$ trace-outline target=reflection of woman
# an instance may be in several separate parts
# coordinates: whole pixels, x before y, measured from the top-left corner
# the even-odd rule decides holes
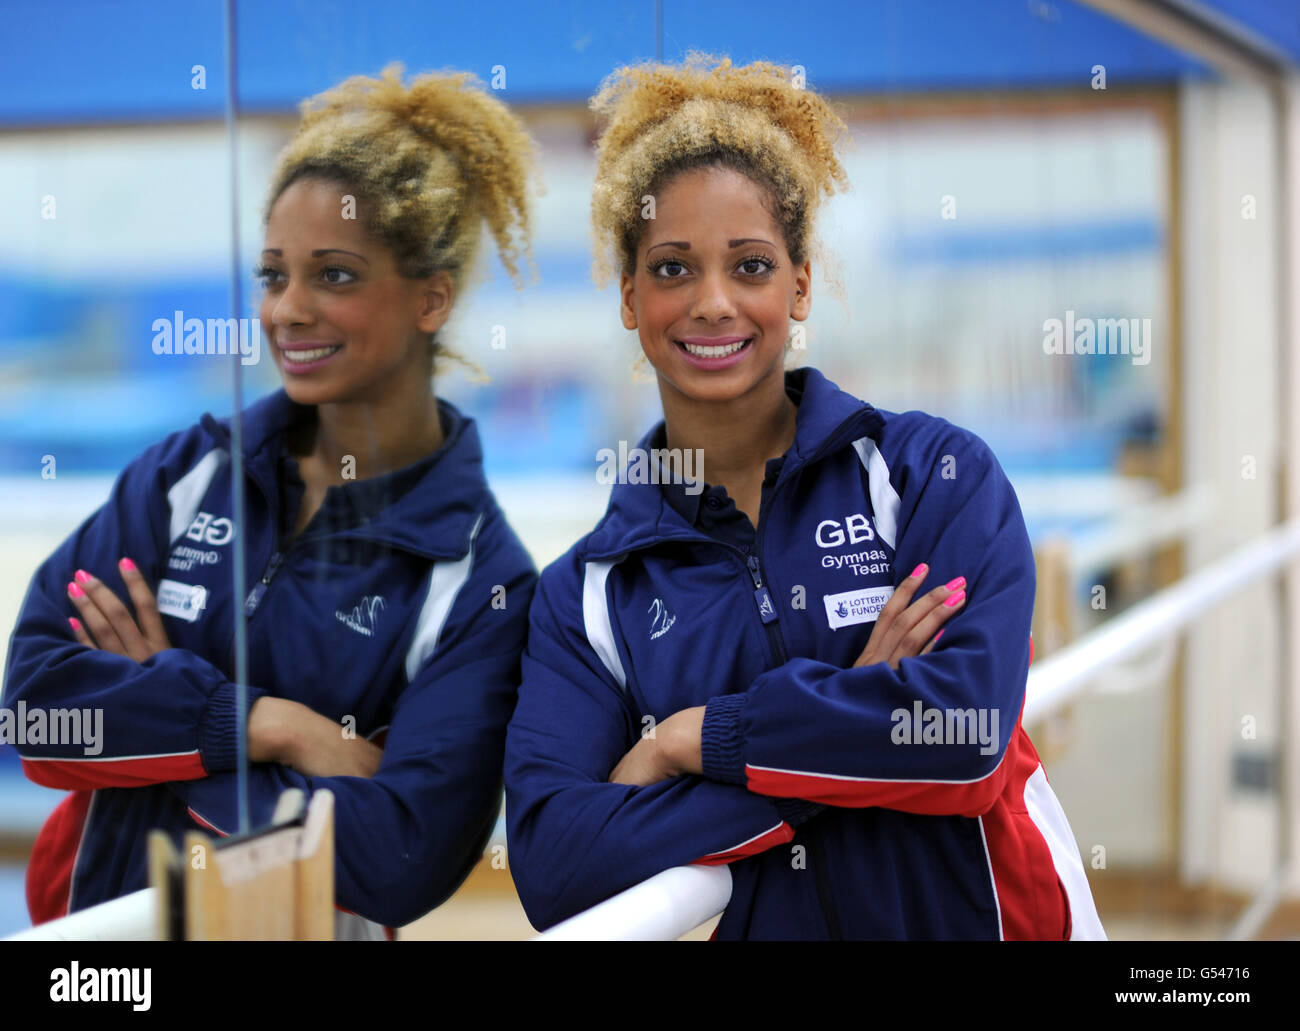
[[[937,417],[878,410],[841,391],[813,369],[783,370],[789,325],[810,313],[810,236],[820,196],[844,179],[834,148],[843,125],[823,100],[768,63],[740,68],[698,56],[684,66],[623,69],[592,102],[610,120],[600,143],[593,221],[621,271],[622,316],[656,371],[665,417],[639,444],[663,461],[699,448],[706,484],[616,484],[601,524],[544,573],[532,608],[520,695],[507,740],[506,783],[512,871],[530,920],[546,927],[671,866],[730,863],[735,888],[717,931],[719,938],[1082,938],[1102,935],[1074,839],[1020,722],[1028,664],[1035,567],[1018,503],[993,454],[976,436]]]
[[[267,209],[261,323],[285,385],[243,415],[246,518],[232,513],[229,425],[211,417],[147,450],[122,473],[109,500],[37,571],[14,633],[5,688],[6,705],[103,710],[102,750],[93,756],[67,743],[29,744],[19,749],[33,781],[73,791],[42,830],[28,870],[29,907],[37,923],[144,886],[146,834],[156,826],[178,834],[199,824],[225,834],[237,828],[233,612],[239,603],[248,617],[250,824],[263,825],[286,787],[329,788],[336,798],[338,905],[386,926],[408,923],[448,897],[478,858],[498,812],[502,750],[536,572],[486,486],[476,424],[429,390],[442,327],[473,265],[484,222],[513,275],[527,225],[531,142],[507,108],[461,76],[422,76],[405,89],[398,66],[379,79],[354,78],[304,105],[303,124],[279,160]],[[232,598],[232,561],[245,554],[250,592]]]

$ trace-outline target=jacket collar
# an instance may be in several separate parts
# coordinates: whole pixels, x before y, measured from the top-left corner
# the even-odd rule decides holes
[[[445,437],[443,445],[434,453],[389,474],[329,487],[324,502],[348,529],[338,533],[351,537],[371,540],[433,559],[462,558],[467,552],[488,487],[482,469],[482,447],[475,422],[445,400],[436,399]],[[246,473],[259,487],[276,509],[284,431],[299,420],[312,418],[312,406],[297,404],[281,388],[244,409],[241,430]],[[218,445],[232,451],[231,419],[204,414],[200,422]]]
[[[785,373],[785,390],[798,407],[794,440],[782,465],[778,484],[795,474],[798,470],[866,435],[874,435],[884,423],[884,413],[841,389],[813,367],[803,367]],[[635,484],[620,482],[613,486],[607,512],[580,550],[582,559],[610,559],[665,540],[701,539],[701,535],[666,498],[663,488],[657,484]],[[646,451],[663,446],[665,428],[662,419],[636,446]]]

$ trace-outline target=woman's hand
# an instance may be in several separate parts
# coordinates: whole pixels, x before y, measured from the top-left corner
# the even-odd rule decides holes
[[[344,726],[297,702],[273,696],[261,696],[250,708],[247,722],[249,760],[253,762],[279,762],[306,776],[354,776],[372,778],[378,770],[384,753],[379,747],[364,738],[346,735]]]
[[[701,733],[706,706],[698,706],[679,711],[642,736],[641,740],[621,759],[608,778],[610,782],[638,786],[646,786],[683,774],[702,774]]]
[[[142,663],[153,655],[172,647],[165,632],[153,593],[138,569],[128,557],[119,561],[119,568],[136,613],[135,619],[118,597],[100,580],[83,570],[78,570],[74,581],[68,584],[68,595],[82,619],[70,618],[69,623],[78,642],[92,649],[100,649],[131,658]]]
[[[914,603],[908,604],[928,572],[928,565],[922,564],[900,584],[879,614],[867,644],[853,667],[859,667],[884,662],[897,671],[900,659],[926,654],[932,649],[942,631],[941,625],[963,607],[966,598],[964,577],[958,577],[946,585],[935,588]]]

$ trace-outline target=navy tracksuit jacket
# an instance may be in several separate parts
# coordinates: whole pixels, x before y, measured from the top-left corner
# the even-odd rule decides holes
[[[284,788],[329,788],[335,795],[337,904],[371,921],[394,926],[414,920],[452,894],[477,860],[498,814],[505,729],[513,704],[536,569],[499,509],[484,479],[475,422],[439,401],[446,442],[436,454],[388,475],[329,488],[321,509],[298,537],[289,542],[304,487],[283,442],[289,424],[313,414],[280,390],[249,407],[244,419],[246,521],[238,528],[232,520],[229,426],[212,416],[148,449],[121,474],[108,500],[36,571],[10,641],[2,698],[9,709],[102,709],[103,730],[97,753],[75,744],[26,743],[18,746],[26,775],[40,784],[72,791],[38,837],[28,871],[28,905],[37,923],[146,886],[146,834],[157,826],[179,835],[198,826],[226,834],[237,829],[232,563],[243,550],[247,581],[249,706],[265,693],[295,700],[383,745],[383,762],[375,777],[306,777],[280,764],[254,764],[249,771],[251,826],[266,824]],[[75,613],[65,588],[79,567],[96,575],[126,601],[117,561],[132,558],[157,595],[172,648],[141,662],[76,643],[66,619]]]
[[[734,890],[716,932],[717,938],[1104,938],[1072,832],[1020,721],[1031,654],[1030,627],[1036,581],[1032,552],[1016,496],[989,447],[968,431],[921,412],[890,413],[856,400],[810,368],[787,373],[787,391],[798,405],[796,439],[786,455],[769,463],[758,533],[719,487],[691,496],[681,484],[619,483],[599,526],[544,572],[532,606],[519,700],[508,732],[505,775],[511,870],[530,921],[545,929],[667,868],[687,863],[730,863]],[[931,568],[917,596],[962,574],[969,598],[930,654],[853,669],[881,606],[901,580],[923,561]],[[644,788],[607,783],[609,773],[649,724],[692,706],[707,706],[702,735],[704,776],[680,776]],[[639,446],[663,447],[662,422]]]

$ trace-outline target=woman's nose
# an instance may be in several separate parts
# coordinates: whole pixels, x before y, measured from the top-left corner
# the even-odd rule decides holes
[[[691,316],[714,321],[733,316],[735,312],[735,307],[730,295],[729,285],[723,273],[706,273],[702,278],[692,304]]]
[[[271,313],[273,325],[285,326],[310,322],[312,317],[309,291],[295,280],[290,280],[283,288],[274,300]]]

